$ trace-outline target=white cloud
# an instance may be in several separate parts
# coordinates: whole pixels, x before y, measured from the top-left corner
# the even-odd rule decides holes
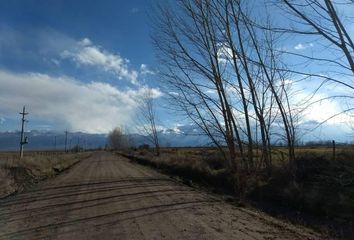
[[[294,108],[298,109],[302,111],[300,123],[309,122],[316,122],[321,123],[326,121],[326,124],[332,124],[336,125],[347,124],[352,123],[354,119],[345,114],[340,114],[346,107],[342,100],[344,99],[330,97],[335,95],[335,89],[329,87],[331,86],[324,86],[320,89],[319,89],[314,96],[313,93],[317,90],[318,84],[310,81],[298,81],[286,80],[286,82],[290,83],[291,88],[290,92],[292,92],[291,97],[291,102]]]
[[[218,44],[218,51],[217,53],[219,62],[222,63],[227,63],[227,62],[232,56],[232,50],[228,44],[226,43],[222,43]]]
[[[305,49],[304,45],[300,43],[298,44],[293,48],[296,50],[300,50]]]
[[[80,42],[79,40],[79,44],[83,46],[87,46],[92,45],[92,43],[90,39],[86,38],[82,39]]]
[[[174,96],[179,96],[179,93],[173,91],[169,91],[168,94]]]
[[[308,48],[310,48],[314,46],[313,43],[305,44],[300,43],[295,46],[294,47],[295,50],[304,50]]]
[[[140,69],[140,73],[143,75],[149,75],[147,74],[153,75],[156,73],[150,69],[146,64],[141,64]]]
[[[217,91],[213,89],[208,89],[204,92],[207,94],[217,94]]]
[[[7,68],[8,57],[12,62],[14,58],[21,63],[25,63],[29,62],[38,67],[35,69],[43,69],[50,70],[51,67],[56,67],[57,70],[65,71],[66,67],[60,63],[67,58],[78,66],[87,66],[91,68],[86,70],[99,70],[111,73],[116,78],[130,81],[133,85],[138,85],[139,69],[135,69],[130,66],[129,59],[122,57],[120,54],[112,52],[94,43],[88,38],[84,38],[80,40],[74,39],[62,33],[52,30],[47,29],[26,31],[19,31],[9,27],[0,24],[0,52],[2,53],[3,67]],[[9,69],[14,69],[11,65]]]
[[[56,59],[50,59],[50,60],[54,65],[59,66],[60,65],[60,61]]]
[[[30,119],[50,122],[61,127],[67,127],[72,131],[81,131],[91,133],[105,133],[117,126],[129,124],[131,118],[134,114],[136,107],[135,99],[145,91],[144,88],[124,91],[106,83],[99,82],[83,83],[68,77],[53,77],[45,74],[31,73],[20,74],[2,71],[0,69],[0,110],[4,115],[16,113],[22,105],[26,105],[30,113]],[[155,97],[162,95],[158,89],[152,89]]]
[[[304,118],[309,121],[310,120],[316,121],[318,122],[322,122],[328,119],[332,116],[339,112],[340,109],[335,102],[327,100],[319,101],[321,97],[322,96],[316,96],[310,101],[313,102],[317,102],[315,103],[310,105],[304,112]]]
[[[128,90],[127,92],[132,98],[133,99],[137,100],[138,103],[139,101],[142,96],[145,96],[147,91],[150,91],[151,97],[155,99],[160,97],[164,94],[158,89],[154,88],[150,88],[146,86],[144,86],[136,90]]]
[[[141,134],[147,136],[152,131],[151,126],[150,124],[144,124],[136,126],[136,127],[133,131],[135,132],[133,133]],[[167,128],[161,125],[156,125],[155,127],[158,133],[159,132],[165,133],[167,130]]]
[[[158,98],[162,96],[163,96],[163,94],[159,89],[153,88],[150,89],[150,88],[145,87],[145,91],[150,90],[151,92],[152,98]]]
[[[74,47],[70,49],[65,50],[61,53],[61,57],[71,59],[78,64],[81,65],[93,66],[101,68],[107,72],[111,72],[119,79],[125,79],[129,80],[132,84],[137,85],[138,72],[134,70],[130,70],[128,64],[129,64],[129,60],[121,57],[119,54],[114,54],[107,51],[98,46],[94,45],[88,38],[85,38],[80,41],[78,41]]]
[[[311,99],[312,104],[306,109],[303,114],[304,116],[304,120],[311,121],[309,120],[314,120],[318,122],[322,122],[326,121],[327,124],[350,124],[353,120],[351,117],[345,114],[340,114],[343,110],[341,103],[333,99],[325,99],[330,96],[318,93],[315,97]]]

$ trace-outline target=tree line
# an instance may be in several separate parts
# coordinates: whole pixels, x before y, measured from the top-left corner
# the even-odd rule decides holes
[[[296,175],[295,144],[299,137],[297,127],[302,110],[293,106],[291,83],[291,78],[314,79],[319,82],[317,90],[329,84],[334,84],[343,88],[343,94],[330,96],[347,100],[347,107],[339,114],[350,113],[353,109],[350,101],[353,97],[354,56],[354,45],[346,22],[351,16],[338,15],[338,7],[343,8],[343,4],[354,8],[354,1],[306,0],[296,1],[284,0],[270,1],[212,0],[180,0],[176,3],[162,3],[156,5],[154,17],[154,30],[153,39],[160,65],[159,71],[162,85],[169,94],[170,104],[176,111],[185,115],[207,135],[227,160],[229,170],[235,177],[236,186],[241,194],[249,176],[264,168],[270,175],[273,167],[273,154],[272,142],[276,139],[281,139],[286,144],[289,173]],[[307,36],[318,38],[326,47],[328,54],[309,55],[295,53],[282,48],[286,37]],[[310,67],[301,69],[289,66],[285,60],[291,55],[299,64],[328,65],[330,70],[326,73],[313,71]],[[289,20],[284,23],[278,23],[280,14]],[[304,105],[309,106],[316,101],[307,100]]]

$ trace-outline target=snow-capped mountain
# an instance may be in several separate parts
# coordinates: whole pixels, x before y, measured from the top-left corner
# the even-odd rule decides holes
[[[185,126],[181,126],[169,129],[164,129],[158,132],[160,144],[161,146],[182,147],[188,146],[192,147],[199,146],[206,146],[209,142],[208,138],[204,136],[198,131],[190,125]],[[25,149],[34,150],[63,150],[65,147],[65,132],[44,131],[32,130],[25,133],[28,139],[28,143],[25,147]],[[78,145],[86,149],[104,148],[109,142],[107,134],[90,134],[79,132],[72,133],[68,133],[67,140],[67,148],[69,149]],[[0,150],[16,150],[19,148],[20,136],[20,132],[0,132]],[[146,136],[139,134],[129,134],[128,137],[132,146],[138,146],[144,144],[151,144]]]
[[[179,125],[173,128],[164,128],[159,130],[158,134],[160,145],[163,147],[189,147],[210,146],[212,145],[210,139],[204,135],[202,131],[193,125]],[[26,133],[29,142],[25,147],[26,149],[35,150],[63,150],[65,147],[65,133],[63,132],[43,131],[33,130]],[[309,124],[302,123],[299,127],[298,132],[302,136],[299,143],[314,140],[335,140],[338,142],[351,142],[351,138],[343,134],[343,131],[338,131],[338,129],[327,127],[313,131],[308,131],[307,129]],[[83,148],[90,149],[103,148],[109,144],[108,135],[106,134],[90,134],[79,132],[72,133],[68,133],[67,142],[67,149],[73,148],[78,145]],[[9,150],[16,150],[19,148],[20,132],[0,132],[0,151]],[[143,144],[147,144],[151,145],[151,143],[147,137],[141,134],[134,133],[127,136],[131,146],[139,146]],[[280,144],[274,137],[273,142],[275,144]],[[322,136],[315,138],[313,136]]]

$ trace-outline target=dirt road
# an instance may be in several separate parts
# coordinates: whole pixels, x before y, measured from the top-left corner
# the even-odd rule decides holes
[[[148,239],[274,239],[320,239],[319,236],[307,229],[293,226],[274,219],[262,213],[236,207],[222,201],[217,197],[197,190],[178,183],[172,179],[153,170],[130,162],[125,158],[115,156],[109,153],[100,152],[87,159],[82,161],[71,169],[55,178],[41,183],[31,189],[12,197],[0,201],[0,239]]]

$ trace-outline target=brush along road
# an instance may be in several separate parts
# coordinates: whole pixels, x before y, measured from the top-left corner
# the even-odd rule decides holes
[[[239,208],[224,202],[220,198],[181,184],[166,176],[146,167],[131,162],[127,159],[104,152],[97,152],[91,157],[82,161],[67,171],[52,179],[43,182],[24,192],[0,201],[0,239],[111,239],[259,239],[324,239],[317,234],[308,229],[291,225],[272,218],[265,214],[244,208]]]

